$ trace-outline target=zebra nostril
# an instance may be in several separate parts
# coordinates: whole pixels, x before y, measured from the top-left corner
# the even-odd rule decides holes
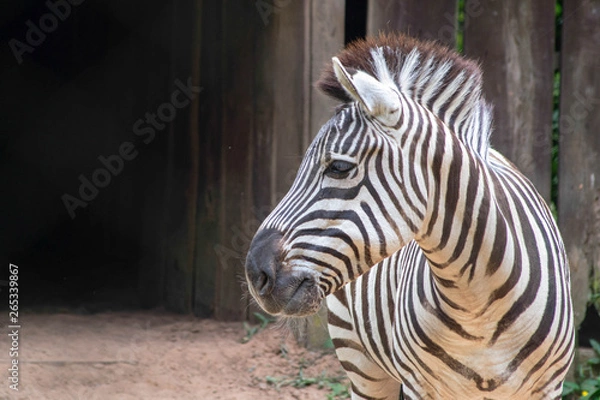
[[[249,284],[252,285],[256,295],[263,297],[271,295],[277,284],[277,278],[279,263],[280,247],[280,242],[282,235],[278,230],[268,229],[267,230],[259,231],[252,241],[246,262],[246,274]]]
[[[255,286],[261,296],[263,296],[267,295],[272,291],[273,287],[273,280],[265,271],[261,271],[257,279],[257,281]]]

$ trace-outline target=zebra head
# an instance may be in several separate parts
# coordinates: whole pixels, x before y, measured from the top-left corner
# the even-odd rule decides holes
[[[414,237],[424,212],[424,185],[421,175],[411,175],[412,182],[406,182],[408,176],[400,171],[410,163],[417,163],[419,159],[408,153],[409,145],[405,141],[406,132],[417,130],[401,115],[402,95],[389,75],[381,74],[376,78],[367,72],[344,67],[338,58],[333,58],[333,75],[352,101],[338,108],[335,115],[323,126],[306,153],[291,189],[263,223],[252,241],[246,261],[246,276],[250,292],[264,310],[275,315],[302,316],[317,312],[323,298],[364,273],[375,264],[394,253]]]

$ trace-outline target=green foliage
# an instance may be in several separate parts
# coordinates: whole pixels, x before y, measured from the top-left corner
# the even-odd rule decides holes
[[[458,0],[457,20],[456,41],[456,49],[458,53],[463,53],[464,47],[464,35],[465,13],[465,0]]]
[[[335,349],[332,338],[329,335],[323,345],[324,349],[328,350],[332,350]]]
[[[596,272],[595,274],[599,276],[596,276],[592,279],[590,284],[591,286],[589,301],[590,304],[593,304],[598,313],[600,313],[600,276]]]
[[[585,364],[579,365],[577,369],[577,382],[565,381],[563,387],[563,399],[574,400],[600,400],[600,344],[598,341],[591,339],[590,342],[595,352],[595,356],[587,360]]]
[[[327,380],[326,384],[329,388],[331,392],[327,394],[327,400],[345,399],[351,397],[348,389],[348,385],[342,382],[328,381]]]
[[[328,376],[324,373],[317,377],[308,377],[303,374],[303,366],[300,366],[298,374],[293,377],[278,377],[266,376],[266,382],[270,385],[275,387],[278,389],[285,386],[291,386],[297,388],[303,388],[308,386],[315,385],[320,389],[328,389],[327,398],[329,400],[334,400],[345,399],[350,397],[348,386],[345,382],[345,376],[338,376],[332,377]]]
[[[257,312],[253,314],[259,321],[259,325],[251,325],[246,322],[243,323],[244,331],[245,329],[246,335],[241,339],[242,343],[246,343],[250,341],[256,334],[263,330],[271,323],[276,322],[276,319],[262,314]]]

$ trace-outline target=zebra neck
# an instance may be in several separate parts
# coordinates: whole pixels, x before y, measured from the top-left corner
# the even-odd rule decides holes
[[[428,261],[435,287],[451,302],[464,309],[474,311],[486,307],[492,292],[498,288],[494,282],[503,283],[510,274],[513,257],[512,240],[503,215],[496,203],[493,180],[493,171],[489,169],[487,162],[479,157],[461,143],[457,138],[447,135],[441,151],[435,152],[429,163],[429,188],[427,209],[422,229],[416,238]]]

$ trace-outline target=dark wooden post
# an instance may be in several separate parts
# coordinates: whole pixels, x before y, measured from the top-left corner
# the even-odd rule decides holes
[[[312,0],[309,17],[310,27],[310,48],[308,66],[310,74],[306,86],[309,101],[308,114],[308,122],[305,127],[304,141],[301,155],[322,126],[332,117],[336,102],[322,94],[313,84],[319,78],[322,69],[343,46],[344,36],[344,16],[345,0],[334,0],[326,1]],[[320,312],[308,320],[301,338],[304,339],[304,345],[310,348],[322,348],[329,337],[326,326],[327,316],[326,309],[324,306]]]
[[[324,95],[314,85],[320,76],[322,70],[335,54],[343,48],[344,42],[344,24],[345,0],[331,0],[326,2],[314,0],[311,7],[310,30],[311,34],[310,41],[310,75],[308,88],[310,96],[310,123],[308,127],[308,142],[314,138],[322,126],[332,117],[337,102]],[[304,148],[309,146],[306,142]]]
[[[491,0],[484,3],[477,0],[465,0],[464,54],[481,61],[484,73],[484,96],[494,104],[494,132],[492,136],[492,145],[515,163],[533,182],[546,201],[550,200],[551,170],[551,136],[553,76],[555,6],[552,0],[511,0],[507,1]]]
[[[250,238],[245,232],[245,225],[251,219],[253,205],[251,199],[251,182],[254,112],[254,86],[253,81],[255,60],[254,43],[257,26],[254,16],[257,11],[253,2],[222,1],[222,37],[221,58],[222,56],[220,93],[221,99],[220,144],[220,184],[218,222],[218,242],[215,246],[218,262],[215,277],[215,318],[223,320],[241,320],[244,316],[245,306],[242,299],[243,262]]]
[[[370,0],[368,6],[367,35],[376,35],[381,31],[386,32],[399,31],[423,39],[435,40],[454,48],[456,42],[457,14],[457,2],[453,0],[449,1],[415,0]]]
[[[276,40],[271,46],[276,56],[276,64],[274,74],[275,85],[274,90],[274,118],[273,122],[274,138],[273,147],[274,165],[274,191],[272,195],[273,206],[280,200],[290,187],[301,159],[306,141],[307,131],[306,125],[308,114],[308,93],[310,89],[309,74],[309,44],[310,36],[309,25],[311,1],[301,2],[291,0],[279,2],[282,6],[274,17],[277,25]]]
[[[198,307],[206,311],[210,284],[214,283],[214,316],[219,319],[240,319],[248,317],[249,305],[243,286],[243,264],[250,241],[259,224],[289,188],[308,143],[328,116],[327,109],[334,105],[313,90],[312,84],[322,64],[343,45],[343,0],[326,3],[289,1],[236,3],[205,1],[203,11],[203,44],[208,50],[202,52],[202,81],[206,91],[202,97],[201,115],[212,122],[200,122],[200,130],[211,130],[210,134],[201,133],[202,141],[216,154],[209,155],[202,145],[200,151],[211,160],[212,164],[203,161],[201,170],[208,172],[201,180],[199,222],[208,230],[203,234],[198,227],[195,294]],[[217,46],[221,55],[218,61],[208,58],[208,53]],[[207,265],[201,265],[200,257],[207,256]],[[217,267],[212,274],[209,267],[214,261]]]
[[[166,175],[166,188],[164,200],[164,223],[162,227],[160,243],[164,250],[164,260],[162,277],[163,301],[166,308],[177,312],[188,313],[192,311],[192,303],[194,283],[195,235],[198,197],[199,151],[197,124],[198,91],[193,88],[198,84],[197,71],[192,69],[197,65],[192,44],[197,42],[198,33],[195,29],[195,0],[189,0],[174,4],[167,8],[172,28],[169,44],[170,48],[170,84],[163,101],[157,108],[157,115],[165,114],[165,126],[163,134],[167,137],[166,152],[167,156]],[[179,93],[177,104],[173,99],[173,93]]]
[[[571,281],[576,325],[580,324],[584,318],[589,294],[591,269],[595,271],[595,279],[600,279],[600,66],[600,2],[592,0],[565,0],[563,11],[560,114],[558,217],[569,258],[571,270]]]
[[[285,194],[291,185],[305,150],[322,125],[331,117],[335,103],[316,90],[312,85],[317,79],[323,66],[343,46],[344,0],[326,2],[314,1],[305,2],[285,1],[264,4],[266,8],[256,9],[261,23],[257,27],[255,89],[254,151],[252,165],[252,187],[254,206],[248,225],[257,228],[260,222]],[[323,323],[308,323],[303,332],[308,344],[317,345],[323,342]]]
[[[196,16],[199,44],[196,51],[200,52],[198,63],[199,85],[202,89],[199,98],[197,122],[198,126],[199,149],[198,202],[195,240],[196,246],[194,264],[194,288],[193,307],[195,315],[203,317],[213,316],[216,272],[219,261],[215,247],[219,239],[218,233],[220,165],[221,121],[221,90],[220,85],[221,79],[220,36],[221,7],[220,2],[213,0],[203,0],[200,8],[196,8]]]

